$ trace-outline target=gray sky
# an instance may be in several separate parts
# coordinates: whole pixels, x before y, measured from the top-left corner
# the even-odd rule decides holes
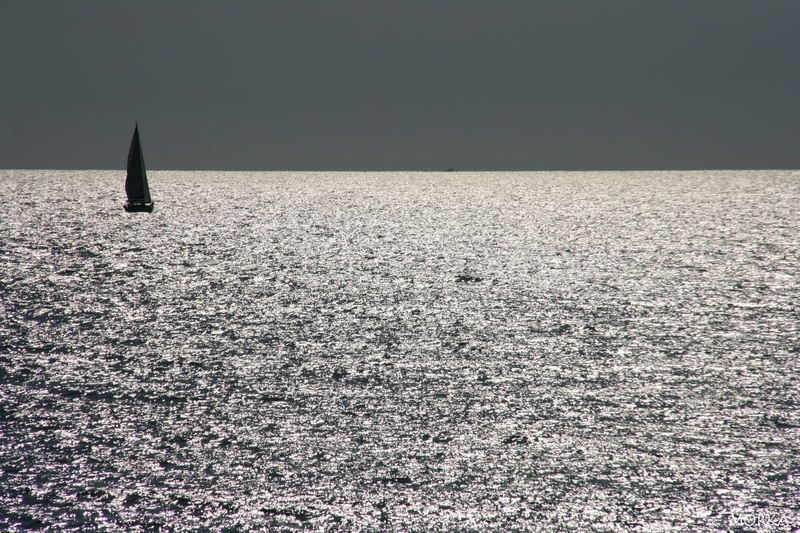
[[[134,121],[138,120],[148,169],[313,170],[511,170],[800,168],[800,2],[796,0],[445,0],[214,1],[206,0],[70,1],[0,0],[0,168],[124,168]]]

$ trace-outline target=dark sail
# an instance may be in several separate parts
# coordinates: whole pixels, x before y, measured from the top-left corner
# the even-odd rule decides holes
[[[126,206],[126,210],[152,210],[152,202],[149,189],[137,123],[135,128],[129,151],[127,165],[127,174],[125,184],[125,188],[128,199]]]

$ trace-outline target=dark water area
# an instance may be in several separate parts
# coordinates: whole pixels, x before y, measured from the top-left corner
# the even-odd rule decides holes
[[[800,525],[800,171],[544,173],[261,173],[153,172],[150,181],[156,210],[151,214],[123,212],[122,172],[0,171],[0,530],[102,531],[799,531]]]

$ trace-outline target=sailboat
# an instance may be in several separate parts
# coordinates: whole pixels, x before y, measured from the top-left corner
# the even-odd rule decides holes
[[[128,156],[127,167],[127,174],[125,184],[125,188],[128,200],[123,206],[126,211],[131,212],[152,212],[153,208],[153,202],[150,195],[141,145],[138,129],[138,124],[137,122],[131,142]]]

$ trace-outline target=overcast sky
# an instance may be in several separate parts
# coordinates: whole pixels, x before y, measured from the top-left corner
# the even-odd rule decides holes
[[[148,169],[279,170],[527,170],[800,168],[800,0],[336,0],[216,1],[0,0],[0,168],[123,169],[134,124],[138,119]]]

